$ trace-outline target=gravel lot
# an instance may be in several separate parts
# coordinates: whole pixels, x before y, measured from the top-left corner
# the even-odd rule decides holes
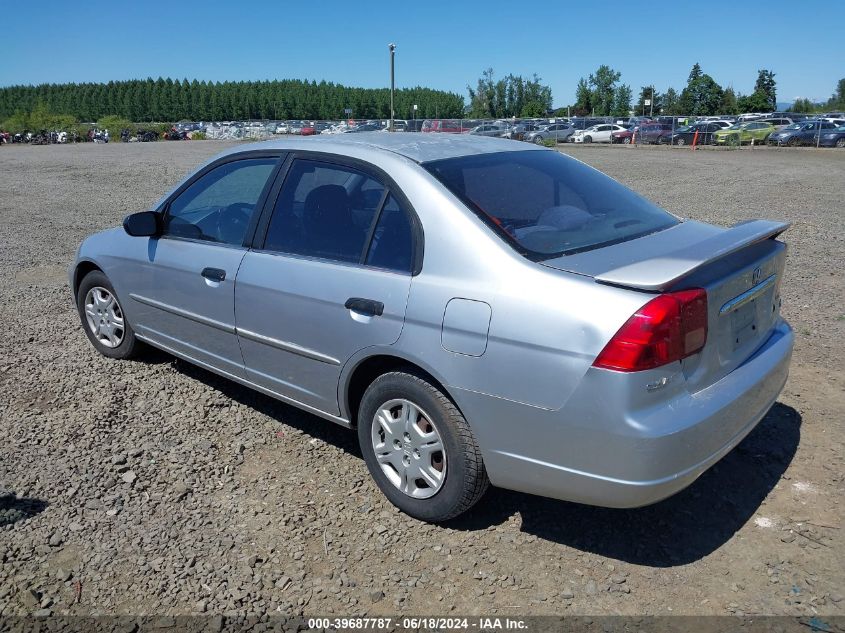
[[[159,353],[137,362],[113,362],[97,355],[83,334],[67,288],[66,269],[84,235],[118,224],[124,215],[152,203],[182,175],[228,144],[205,142],[0,148],[0,313],[4,327],[0,340],[0,493],[0,614],[211,613],[400,614],[844,614],[843,429],[845,422],[845,286],[842,269],[845,258],[845,151],[763,149],[696,152],[663,148],[569,147],[562,150],[603,170],[679,215],[727,225],[752,216],[792,220],[783,310],[798,334],[792,373],[782,397],[756,430],[735,450],[685,492],[652,507],[630,511],[598,509],[492,489],[471,514],[444,527],[421,524],[393,510],[371,482],[356,445],[356,435]]]

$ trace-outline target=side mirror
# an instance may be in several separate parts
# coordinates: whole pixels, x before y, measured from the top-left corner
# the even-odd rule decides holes
[[[127,234],[138,237],[155,236],[159,234],[160,228],[160,218],[157,213],[148,211],[129,214],[123,221],[123,227]]]

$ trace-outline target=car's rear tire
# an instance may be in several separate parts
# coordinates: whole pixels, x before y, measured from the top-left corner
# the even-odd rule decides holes
[[[625,137],[622,142],[624,143],[622,144],[631,144],[631,137]]]
[[[81,281],[76,296],[77,307],[84,331],[97,351],[107,357],[115,359],[127,359],[137,355],[143,345],[135,336],[112,285],[104,273],[97,270],[88,273]]]
[[[366,464],[381,491],[394,505],[407,514],[424,521],[441,522],[455,517],[471,508],[482,496],[489,484],[479,448],[465,418],[448,397],[423,377],[410,372],[397,371],[381,375],[367,388],[360,405],[358,417],[358,433],[361,450]]]
[[[678,137],[676,140],[676,145],[680,146],[684,146],[686,143],[685,138],[682,137]]]
[[[836,148],[845,148],[845,138],[840,138],[836,140],[835,145]]]

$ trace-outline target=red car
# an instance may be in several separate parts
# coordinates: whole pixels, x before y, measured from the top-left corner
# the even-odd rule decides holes
[[[659,123],[654,122],[643,124],[636,132],[637,137],[636,142],[647,144],[656,144],[661,142],[660,139],[663,135],[671,137],[674,129],[672,123]]]
[[[315,126],[310,124],[303,124],[300,134],[303,136],[317,135],[317,131]]]
[[[613,132],[611,136],[611,143],[618,143],[629,144],[631,143],[635,128],[625,129],[627,130],[621,131]]]
[[[637,119],[630,128],[624,131],[616,132],[612,134],[611,143],[618,143],[629,144],[633,142],[650,144],[659,142],[659,138],[665,134],[671,136],[672,128],[671,124],[662,123],[648,119]]]
[[[468,133],[474,126],[469,124],[469,122],[465,122],[458,119],[437,119],[433,120],[425,120],[421,129],[422,132],[432,132],[455,133],[459,134],[464,133]]]

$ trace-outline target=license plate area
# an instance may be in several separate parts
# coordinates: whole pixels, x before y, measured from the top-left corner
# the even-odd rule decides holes
[[[735,350],[742,347],[750,341],[754,340],[759,335],[759,329],[757,321],[757,300],[754,299],[733,310],[730,315],[732,339],[732,349]]]

